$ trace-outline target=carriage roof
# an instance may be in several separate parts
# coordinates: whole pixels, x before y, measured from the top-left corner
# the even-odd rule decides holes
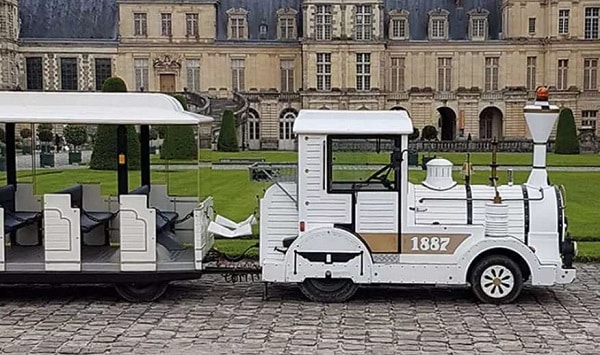
[[[66,124],[70,123],[79,124],[119,124],[152,125],[158,124],[173,125],[195,125],[203,123],[213,122],[212,118],[186,111],[178,100],[169,95],[156,93],[120,93],[86,92],[0,92],[0,121],[4,123],[55,123]]]
[[[301,110],[295,121],[293,129],[296,134],[331,134],[354,135],[392,135],[409,134],[413,133],[413,126],[410,118],[406,111],[354,111],[332,110]]]

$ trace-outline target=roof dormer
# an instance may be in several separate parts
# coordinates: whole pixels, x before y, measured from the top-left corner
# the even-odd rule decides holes
[[[430,40],[447,40],[448,38],[449,26],[448,21],[449,11],[448,11],[439,7],[435,9],[428,12],[429,18],[429,22],[428,31]]]
[[[397,40],[405,40],[410,38],[409,29],[409,12],[406,10],[399,10],[395,9],[389,12],[390,19],[389,24],[389,31],[388,35],[390,39]]]
[[[231,8],[225,12],[228,14],[228,24],[227,28],[228,38],[234,40],[248,39],[248,26],[247,17],[248,11],[242,8]]]
[[[469,38],[474,41],[484,41],[488,39],[488,21],[489,11],[485,9],[477,8],[472,10],[467,13],[469,17]]]

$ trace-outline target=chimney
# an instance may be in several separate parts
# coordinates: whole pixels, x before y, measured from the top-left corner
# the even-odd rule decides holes
[[[548,89],[545,87],[541,87],[536,90],[536,100],[533,105],[529,105],[525,106],[524,111],[525,118],[534,143],[533,160],[533,166],[527,182],[528,185],[536,187],[548,187],[548,179],[546,167],[546,150],[548,139],[557,120],[560,111],[559,107],[548,103]]]

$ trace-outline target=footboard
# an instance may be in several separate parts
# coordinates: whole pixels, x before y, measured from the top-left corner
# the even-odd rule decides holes
[[[203,262],[206,256],[213,246],[214,242],[214,234],[207,229],[210,223],[214,218],[213,197],[209,197],[200,203],[200,204],[194,211],[194,240],[195,266],[196,270],[203,270]]]

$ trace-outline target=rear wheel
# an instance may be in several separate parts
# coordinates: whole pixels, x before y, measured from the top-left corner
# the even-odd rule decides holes
[[[471,286],[477,298],[483,302],[499,304],[504,303],[509,303],[515,300],[520,293],[523,285],[523,279],[522,272],[519,266],[515,261],[508,257],[503,255],[491,255],[481,260],[474,268],[471,278]]]
[[[299,284],[299,288],[306,297],[312,301],[329,303],[344,302],[353,296],[358,289],[358,285],[348,279],[330,279],[307,279]]]
[[[168,286],[168,282],[158,282],[156,283],[119,283],[115,284],[115,288],[118,294],[124,299],[130,302],[153,302],[164,294]]]

